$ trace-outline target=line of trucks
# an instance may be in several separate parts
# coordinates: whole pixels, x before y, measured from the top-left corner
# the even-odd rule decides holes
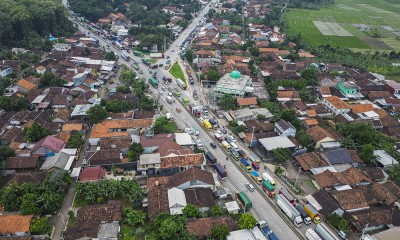
[[[311,228],[306,230],[305,237],[309,240],[339,240],[339,239],[324,223],[320,223],[316,225],[315,230]]]

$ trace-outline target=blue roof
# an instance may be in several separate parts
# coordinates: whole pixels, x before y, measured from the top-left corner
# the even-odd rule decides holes
[[[349,163],[353,163],[354,161],[351,156],[348,149],[342,148],[338,149],[336,149],[328,151],[327,151],[324,153],[328,162],[333,165],[336,164],[342,164]]]

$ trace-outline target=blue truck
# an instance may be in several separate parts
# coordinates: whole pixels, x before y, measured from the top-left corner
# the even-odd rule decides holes
[[[226,179],[227,175],[227,173],[225,169],[224,168],[220,163],[217,163],[213,165],[215,170],[217,173],[219,178],[222,180]]]
[[[279,240],[279,239],[268,226],[266,222],[264,221],[260,221],[257,225],[265,237],[266,237],[270,240]]]

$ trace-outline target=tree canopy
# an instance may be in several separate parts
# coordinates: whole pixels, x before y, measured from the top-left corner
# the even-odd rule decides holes
[[[42,87],[60,87],[64,85],[67,81],[61,78],[55,76],[53,73],[46,71],[40,78],[39,86]]]
[[[96,106],[92,106],[87,112],[87,116],[86,116],[90,122],[90,123],[95,124],[101,122],[108,117],[107,112],[104,108],[98,105],[94,105]]]
[[[139,143],[133,142],[129,148],[128,153],[128,160],[131,162],[138,161],[140,156],[143,152],[144,151],[143,146]]]
[[[26,141],[31,142],[36,142],[42,139],[50,134],[50,130],[46,128],[35,122],[34,122],[31,127],[26,127],[23,129],[23,133]]]
[[[238,224],[240,229],[252,229],[256,225],[257,221],[252,214],[248,213],[243,213],[245,214],[242,214],[239,220],[239,222]]]
[[[231,95],[225,94],[218,99],[218,105],[224,110],[236,110],[237,108],[236,102],[236,98]]]
[[[25,97],[18,97],[14,96],[8,97],[4,96],[0,96],[0,109],[2,109],[7,112],[10,111],[19,111],[27,108],[28,104],[28,103]]]

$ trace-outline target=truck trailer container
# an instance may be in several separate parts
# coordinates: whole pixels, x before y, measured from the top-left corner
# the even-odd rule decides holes
[[[299,212],[297,210],[282,194],[278,194],[276,197],[276,202],[277,204],[281,209],[289,218],[292,221],[296,227],[300,227],[303,221],[301,217]]]
[[[236,196],[236,198],[239,204],[244,211],[247,211],[251,209],[252,205],[252,203],[245,193],[246,192],[239,192],[235,194]]]
[[[249,156],[250,161],[258,163],[260,163],[260,159],[259,158],[255,153],[251,152],[250,151]]]
[[[205,155],[206,159],[210,162],[211,165],[213,165],[217,163],[217,160],[214,155],[210,152],[206,152]]]
[[[269,181],[271,185],[275,187],[275,183],[274,179],[267,173],[265,171],[262,175],[262,177],[264,181]]]
[[[307,229],[305,235],[308,240],[322,240],[322,239],[314,230],[310,228],[311,229]]]
[[[305,225],[310,225],[312,221],[312,220],[309,216],[307,212],[304,210],[304,206],[300,204],[296,205],[295,207],[299,212],[302,218]]]
[[[252,179],[258,184],[261,184],[262,182],[262,178],[260,177],[259,176],[258,172],[256,171],[252,171],[251,174]]]
[[[320,223],[316,225],[315,232],[324,240],[339,240],[339,239],[324,223]]]
[[[266,222],[264,221],[260,221],[257,225],[265,237],[270,240],[279,240],[279,239],[268,226]]]
[[[148,80],[150,85],[151,84],[153,87],[157,88],[158,86],[158,81],[157,80],[153,78],[149,78]]]
[[[182,79],[178,78],[176,80],[176,84],[181,88],[184,90],[188,89],[187,88],[187,85],[186,84]]]
[[[281,187],[279,191],[279,194],[281,194],[294,206],[296,205],[295,201],[297,200],[294,197],[286,188],[282,187]]]
[[[317,224],[321,222],[321,220],[319,216],[319,212],[310,204],[306,204],[305,206],[304,204],[304,209],[307,213],[309,217],[313,220],[315,224]]]
[[[269,181],[267,181],[263,180],[262,187],[263,190],[267,193],[270,198],[273,198],[275,195],[275,191],[274,193],[275,186],[272,186]]]
[[[130,60],[130,56],[126,51],[122,51],[121,56],[125,61],[129,62]]]
[[[247,172],[250,172],[251,170],[250,164],[244,159],[242,158],[240,158],[240,164],[243,169]]]
[[[217,172],[218,176],[221,180],[225,180],[227,177],[227,173],[225,169],[224,169],[220,163],[217,163],[213,165],[216,172]]]

